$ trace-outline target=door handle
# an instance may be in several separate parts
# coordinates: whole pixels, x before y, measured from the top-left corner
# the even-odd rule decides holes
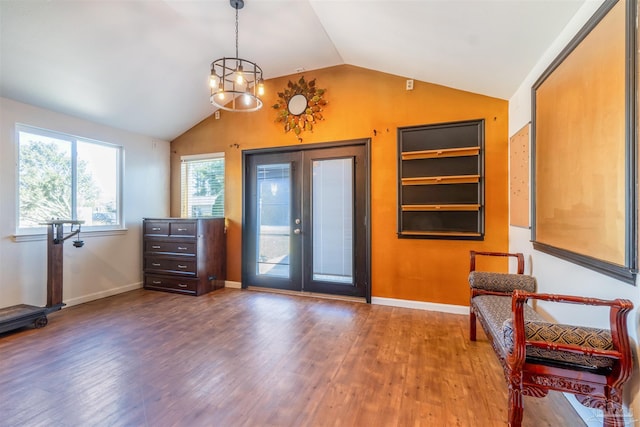
[[[301,232],[302,231],[298,228],[297,228],[295,229],[294,230],[294,234],[299,235]]]

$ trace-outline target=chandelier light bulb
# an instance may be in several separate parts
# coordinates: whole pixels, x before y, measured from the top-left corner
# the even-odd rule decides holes
[[[216,75],[212,73],[210,76],[209,83],[210,87],[215,90],[218,86],[218,79]]]
[[[237,84],[241,86],[244,85],[244,80],[243,69],[242,65],[238,65],[238,66],[236,70],[236,76],[235,80]]]
[[[265,92],[264,86],[264,82],[261,78],[258,83],[258,96],[263,96]]]

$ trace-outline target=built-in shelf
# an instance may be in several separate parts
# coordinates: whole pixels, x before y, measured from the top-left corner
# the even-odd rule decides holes
[[[478,156],[480,148],[478,147],[465,147],[463,148],[443,149],[429,150],[415,151],[402,153],[402,160],[411,160],[418,159],[437,158],[451,157],[472,156]]]
[[[424,185],[447,184],[477,183],[481,180],[479,175],[461,175],[459,176],[442,176],[426,177],[404,178],[401,179],[402,185]]]
[[[480,240],[484,238],[484,189],[483,172],[484,120],[469,121],[398,128],[398,193],[398,237],[444,239],[471,239]]]
[[[470,237],[474,238],[481,237],[481,233],[465,232],[439,232],[419,231],[405,230],[405,234],[412,236],[428,236],[457,237]]]
[[[481,205],[477,204],[449,204],[447,205],[402,205],[402,210],[405,211],[479,211]]]

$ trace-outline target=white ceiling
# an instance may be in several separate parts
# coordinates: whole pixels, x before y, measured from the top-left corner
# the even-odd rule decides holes
[[[226,0],[0,0],[0,95],[9,98],[107,125],[170,141],[215,111],[209,100],[208,77],[211,61],[220,57],[235,55],[235,11]],[[246,0],[244,8],[239,11],[239,56],[260,64],[267,79],[293,74],[300,68],[311,70],[342,64],[349,64],[508,100],[532,67],[585,0]]]

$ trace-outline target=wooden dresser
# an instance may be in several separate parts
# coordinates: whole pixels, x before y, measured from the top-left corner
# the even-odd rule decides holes
[[[224,218],[143,218],[143,256],[144,288],[198,296],[224,286],[226,275],[226,239]]]

